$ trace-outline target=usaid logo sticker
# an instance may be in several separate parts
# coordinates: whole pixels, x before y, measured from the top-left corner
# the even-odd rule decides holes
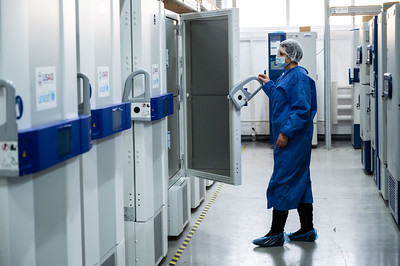
[[[158,64],[153,64],[152,67],[152,87],[153,89],[158,88],[159,88],[160,80],[159,81],[160,77],[160,73],[159,66]]]
[[[35,70],[35,76],[36,98],[36,110],[39,111],[53,108],[57,107],[57,98],[56,75],[56,69],[53,65],[53,67],[37,67]]]
[[[101,66],[99,67],[98,68],[98,97],[106,97],[110,96],[110,92],[109,79],[110,81],[109,72],[109,67],[107,66]]]

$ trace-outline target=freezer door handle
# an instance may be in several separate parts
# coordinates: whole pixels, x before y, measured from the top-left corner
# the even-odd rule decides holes
[[[145,77],[145,89],[144,94],[133,98],[136,100],[148,101],[150,101],[150,77],[149,73],[143,70],[137,70],[129,75],[126,80],[125,83],[124,88],[123,97],[122,101],[125,102],[132,101],[129,97],[130,93],[133,88],[133,81],[136,76],[143,74]],[[133,91],[132,94],[133,96]]]
[[[384,76],[384,81],[383,96],[384,96],[386,100],[388,100],[392,99],[392,86],[393,88],[392,81],[392,74],[390,73],[385,73]]]
[[[20,114],[16,115],[16,119],[18,120],[21,119],[21,118],[23,114],[23,103],[22,99],[19,95],[15,97],[16,103],[17,107],[18,106],[19,113]]]
[[[4,106],[2,103],[1,107],[5,106],[5,110],[0,110],[5,116],[5,121],[0,121],[0,177],[15,177],[19,175],[18,150],[18,131],[16,110],[15,107],[16,101],[15,92],[15,88],[11,81],[5,80],[0,79],[0,89],[3,88],[5,97],[6,104]]]
[[[234,86],[229,95],[228,94],[228,99],[231,99],[236,108],[239,110],[244,106],[261,90],[263,85],[261,81],[258,77],[253,76],[244,80],[238,84]],[[261,86],[256,89],[253,93],[248,92],[244,87],[244,85],[254,80],[259,82]]]
[[[83,89],[82,87],[83,95],[83,99],[82,103],[80,103],[78,107],[79,113],[81,115],[90,115],[91,113],[90,97],[91,95],[91,88],[89,79],[87,75],[82,73],[77,73],[78,82],[81,78],[83,82]],[[79,87],[78,85],[78,89],[79,91]]]
[[[5,89],[6,110],[1,112],[6,112],[6,119],[4,124],[0,126],[0,141],[5,140],[17,140],[18,136],[18,132],[16,120],[17,115],[16,114],[15,106],[16,102],[15,93],[15,88],[11,81],[0,79],[0,87]],[[20,111],[21,112],[22,108]]]

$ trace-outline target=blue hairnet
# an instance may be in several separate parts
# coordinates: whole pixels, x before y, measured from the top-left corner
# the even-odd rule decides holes
[[[299,63],[303,56],[303,53],[301,45],[295,40],[291,39],[288,39],[280,43],[280,47],[284,48],[286,49],[286,53],[290,60],[293,62]]]

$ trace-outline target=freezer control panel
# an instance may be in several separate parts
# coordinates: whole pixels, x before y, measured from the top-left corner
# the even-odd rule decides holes
[[[132,120],[137,120],[135,119],[144,120],[151,120],[151,107],[150,102],[145,102],[141,103],[131,103],[131,116]]]
[[[116,104],[91,110],[92,118],[92,126],[91,131],[92,139],[101,139],[122,131],[131,128],[131,102],[124,102],[122,103]]]
[[[159,120],[169,115],[173,114],[173,93],[166,93],[161,95],[150,98],[150,102],[146,101],[137,101],[134,99],[131,103],[131,120],[148,121],[152,121]]]

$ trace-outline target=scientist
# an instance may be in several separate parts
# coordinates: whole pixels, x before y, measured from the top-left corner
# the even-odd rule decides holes
[[[272,105],[272,120],[273,134],[275,146],[273,151],[274,161],[274,167],[267,191],[267,199],[268,209],[273,207],[272,223],[270,231],[265,236],[253,240],[253,244],[264,247],[281,246],[290,240],[295,241],[316,241],[317,233],[313,226],[313,199],[310,175],[310,167],[313,130],[313,119],[317,110],[316,89],[314,80],[309,77],[306,69],[297,65],[303,56],[302,48],[297,41],[288,39],[282,42],[279,47],[276,58],[277,65],[284,68],[285,72],[277,79],[276,84],[263,74],[257,76],[264,83],[263,89],[269,98]],[[284,229],[288,214],[290,209],[297,209],[300,219],[301,227],[297,232],[286,235]]]

